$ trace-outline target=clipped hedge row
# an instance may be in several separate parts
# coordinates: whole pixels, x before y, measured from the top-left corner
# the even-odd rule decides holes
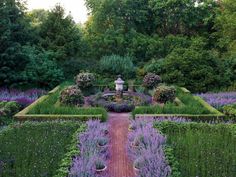
[[[55,175],[58,168],[62,166],[60,164],[66,153],[70,151],[71,144],[71,140],[73,135],[76,131],[83,131],[84,127],[80,122],[67,121],[58,122],[60,121],[52,121],[48,122],[26,122],[22,124],[15,124],[8,127],[0,131],[0,162],[0,176],[8,177],[15,176],[51,176]]]

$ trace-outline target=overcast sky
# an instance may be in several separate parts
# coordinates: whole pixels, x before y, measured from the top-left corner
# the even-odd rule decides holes
[[[84,23],[87,19],[87,11],[86,7],[84,3],[84,0],[27,0],[28,4],[28,8],[29,10],[36,9],[49,9],[53,8],[56,3],[59,3],[64,6],[68,14],[69,10],[70,11],[75,21],[78,22]]]

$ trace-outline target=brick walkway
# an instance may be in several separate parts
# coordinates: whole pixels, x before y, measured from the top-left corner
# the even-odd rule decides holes
[[[108,168],[109,177],[135,177],[132,165],[127,155],[126,147],[127,143],[128,128],[129,122],[129,114],[125,113],[110,113],[109,116],[110,135],[111,140],[111,144],[110,149],[111,159],[109,163]]]

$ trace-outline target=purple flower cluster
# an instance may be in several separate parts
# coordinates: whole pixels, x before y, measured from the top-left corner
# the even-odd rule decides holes
[[[74,158],[73,161],[72,167],[71,167],[69,176],[72,177],[106,177],[107,175],[107,171],[100,173],[96,172],[97,165],[105,165],[106,167],[106,163],[109,157],[108,148],[108,128],[106,124],[102,123],[101,124],[99,120],[91,120],[87,122],[87,131],[81,134],[80,134],[78,138],[80,143],[79,143],[78,147],[80,150],[80,155]],[[100,145],[98,144],[101,143]]]
[[[134,167],[137,176],[144,177],[148,176],[165,177],[169,176],[171,173],[171,169],[166,160],[164,152],[163,147],[166,142],[166,137],[161,134],[154,129],[153,127],[153,123],[150,119],[146,121],[142,119],[136,119],[136,121],[132,121],[130,128],[131,130],[128,135],[128,153],[131,158],[134,162]]]
[[[46,92],[45,91],[38,89],[34,89],[28,90],[24,92],[14,89],[9,89],[1,88],[0,91],[0,101],[15,101],[22,105],[22,106],[26,106],[32,103],[42,95]]]
[[[223,92],[219,93],[212,93],[200,94],[196,95],[202,97],[205,101],[214,107],[218,109],[226,105],[227,105],[231,104],[236,103],[236,92]]]

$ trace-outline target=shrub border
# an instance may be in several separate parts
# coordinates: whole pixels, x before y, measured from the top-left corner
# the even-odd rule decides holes
[[[42,102],[45,100],[52,94],[59,90],[60,86],[57,86],[52,90],[48,92],[48,94],[41,97],[24,109],[16,114],[14,116],[15,119],[21,121],[25,121],[30,120],[34,121],[59,120],[72,120],[85,121],[89,119],[89,118],[94,119],[99,119],[104,121],[107,118],[103,118],[103,116],[102,114],[90,115],[71,115],[63,114],[59,115],[53,114],[27,114],[30,110],[32,108],[37,104]]]

